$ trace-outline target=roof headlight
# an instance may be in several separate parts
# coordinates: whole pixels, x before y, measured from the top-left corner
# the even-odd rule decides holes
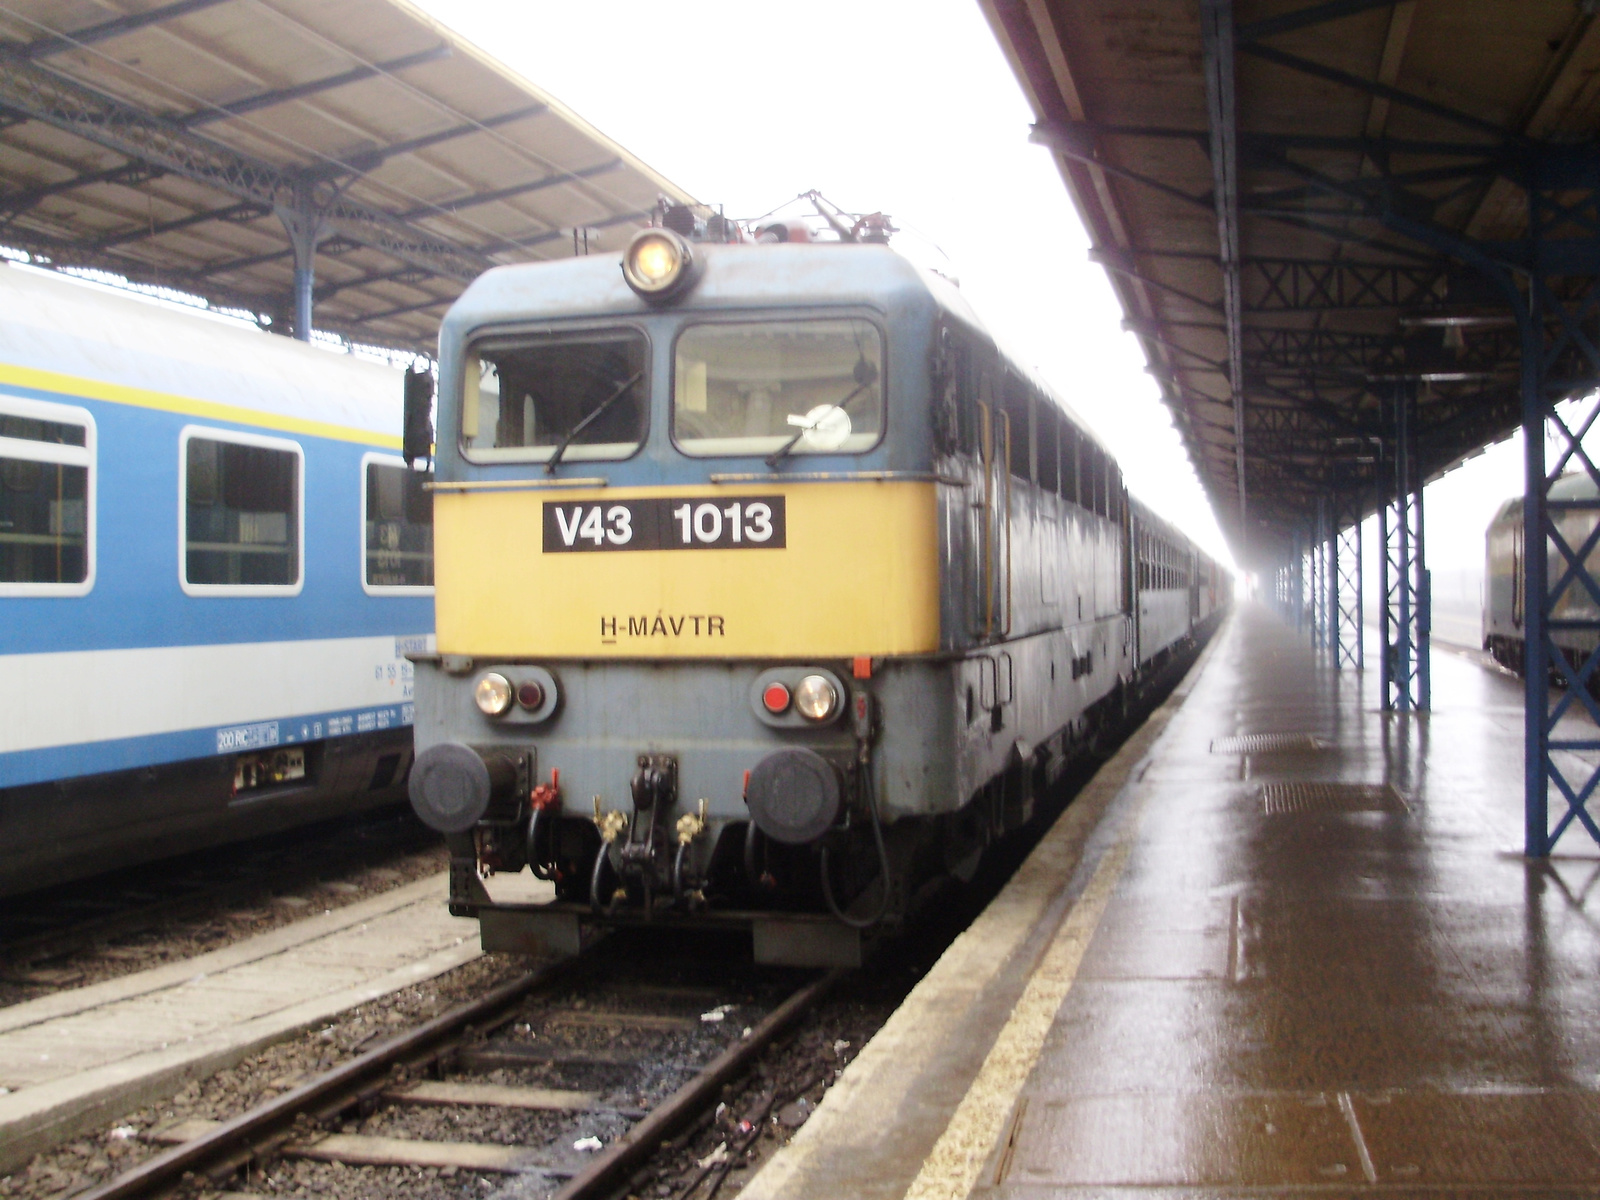
[[[630,241],[622,259],[622,270],[628,284],[638,295],[649,301],[667,300],[683,289],[691,279],[694,263],[693,254],[689,243],[674,231],[663,228],[649,228],[639,232]]]
[[[839,696],[836,687],[825,677],[815,674],[802,677],[794,692],[794,707],[807,719],[820,722],[835,714],[838,708]]]
[[[510,708],[513,700],[513,689],[507,677],[495,672],[489,672],[480,677],[474,688],[474,700],[480,710],[487,716],[496,717],[504,715]]]

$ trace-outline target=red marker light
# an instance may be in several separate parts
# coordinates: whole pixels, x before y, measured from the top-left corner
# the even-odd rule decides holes
[[[530,681],[521,684],[517,690],[517,700],[520,706],[528,710],[538,709],[544,703],[544,690],[539,683]]]
[[[770,713],[777,715],[787,711],[791,700],[791,695],[787,686],[780,681],[772,681],[765,689],[762,696],[763,705]]]

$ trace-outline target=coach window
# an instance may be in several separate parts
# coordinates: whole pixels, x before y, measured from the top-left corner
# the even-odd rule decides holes
[[[880,441],[884,426],[883,342],[876,326],[862,317],[706,323],[687,327],[678,339],[675,357],[672,436],[679,449],[690,456],[856,454],[870,449]]]
[[[563,332],[488,339],[469,349],[462,382],[461,436],[464,455],[472,462],[570,462],[627,459],[639,449],[646,433],[649,395],[648,343],[642,331],[623,328]]]
[[[433,525],[432,494],[425,486],[433,480],[433,472],[411,469],[402,459],[369,453],[362,461],[363,588],[371,595],[429,594],[433,585]]]
[[[92,588],[94,569],[94,520],[95,423],[85,409],[0,395],[0,596],[72,596],[85,594]]]
[[[302,583],[303,505],[303,450],[295,441],[187,426],[180,435],[180,578],[184,591],[192,595],[274,595],[298,593]]]

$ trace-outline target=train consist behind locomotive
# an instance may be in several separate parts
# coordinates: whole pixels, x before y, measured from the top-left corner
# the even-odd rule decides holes
[[[431,510],[423,476],[401,461],[399,371],[35,271],[0,268],[0,895],[397,800],[410,762],[411,666],[403,655],[431,647]]]
[[[417,657],[417,760],[410,795],[422,819],[451,836],[453,911],[478,917],[490,949],[575,948],[592,925],[650,920],[748,925],[763,961],[851,961],[861,929],[897,920],[929,879],[970,873],[986,845],[1029,819],[1035,793],[1120,716],[1143,679],[1211,628],[1231,595],[1231,580],[1184,537],[1127,496],[1115,460],[1046,386],[999,351],[957,289],[881,244],[801,244],[792,225],[746,245],[696,241],[682,209],[616,254],[493,270],[476,280],[442,325],[436,490],[438,654]],[[493,898],[493,874],[523,869],[556,882],[551,905]]]

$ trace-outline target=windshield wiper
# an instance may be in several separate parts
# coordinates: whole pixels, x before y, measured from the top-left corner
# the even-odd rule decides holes
[[[594,422],[642,378],[643,369],[622,383],[606,399],[581,421],[558,443],[546,465],[547,474],[553,474],[563,455],[575,438]]]
[[[853,402],[877,381],[877,372],[875,367],[864,359],[859,359],[852,374],[858,385],[842,401],[833,407],[842,412]],[[765,461],[769,468],[774,468],[791,453],[800,440],[815,428],[815,423],[802,425],[797,431],[784,445],[767,457]]]

